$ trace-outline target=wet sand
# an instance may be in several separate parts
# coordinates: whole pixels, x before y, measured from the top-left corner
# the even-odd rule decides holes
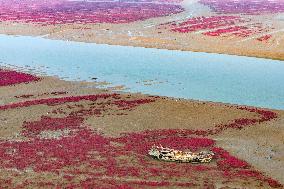
[[[139,94],[129,94],[123,93],[113,95],[113,91],[94,88],[99,84],[83,82],[69,82],[49,77],[45,77],[33,82],[0,87],[0,114],[1,122],[0,126],[1,140],[0,148],[2,153],[0,160],[2,165],[0,177],[1,186],[33,187],[42,188],[58,186],[66,187],[99,186],[114,188],[124,185],[136,188],[150,187],[163,188],[181,188],[190,186],[194,188],[214,187],[221,188],[281,188],[280,183],[284,184],[283,171],[284,164],[283,153],[283,129],[284,111],[265,110],[226,104],[156,97]],[[153,143],[194,150],[207,149],[214,149],[217,155],[212,163],[203,165],[195,165],[160,162],[147,156],[147,148]],[[119,158],[114,160],[109,157],[108,152]],[[107,164],[113,168],[112,174],[105,170],[110,170]],[[99,146],[94,145],[92,137],[97,141]],[[225,150],[231,155],[227,156],[220,149]],[[75,141],[72,145],[68,145],[68,140]],[[110,140],[110,144],[104,144],[104,140]],[[133,173],[134,169],[142,174]],[[58,147],[66,145],[63,150]],[[32,149],[37,149],[35,153]]]

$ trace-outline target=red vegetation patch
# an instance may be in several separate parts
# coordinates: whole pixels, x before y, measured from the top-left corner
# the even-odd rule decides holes
[[[169,133],[174,133],[180,135],[188,135],[205,136],[214,135],[220,133],[225,130],[230,129],[242,129],[242,128],[251,126],[257,124],[270,121],[277,118],[277,114],[274,112],[267,110],[260,110],[256,108],[240,107],[237,109],[244,110],[250,112],[256,113],[260,116],[257,118],[241,118],[230,121],[229,123],[216,125],[213,128],[205,130],[181,130],[183,132],[180,132],[180,130],[161,130],[159,132],[164,131],[162,132]]]
[[[199,0],[199,2],[210,7],[213,10],[218,13],[235,14],[247,14],[254,15],[258,14],[275,13],[280,13],[284,12],[284,2],[281,0],[272,0],[274,1],[268,0],[217,0]]]
[[[259,41],[262,42],[266,42],[273,36],[271,35],[265,35],[256,39]]]
[[[245,185],[251,181],[256,182],[267,187],[282,187],[278,182],[267,177],[255,170],[244,161],[232,156],[226,151],[215,146],[214,140],[207,138],[193,136],[189,133],[197,133],[196,131],[184,130],[156,130],[137,133],[126,133],[117,138],[104,136],[84,125],[84,119],[90,116],[101,116],[107,114],[114,109],[118,109],[117,114],[126,110],[131,110],[137,106],[147,103],[153,102],[156,98],[127,100],[123,99],[117,94],[94,95],[45,99],[24,102],[4,106],[0,106],[0,110],[4,111],[13,108],[25,107],[39,104],[62,108],[66,106],[72,113],[61,112],[62,117],[58,118],[43,116],[39,121],[24,122],[21,134],[27,138],[23,141],[0,141],[0,169],[16,169],[20,171],[33,171],[40,174],[49,172],[57,175],[58,179],[50,181],[46,180],[35,180],[27,179],[21,184],[16,184],[12,178],[0,180],[1,186],[14,187],[32,187],[87,188],[154,188],[163,186],[170,187],[178,186],[186,188],[193,187],[205,188],[214,185],[215,181],[229,183],[236,179]],[[197,165],[182,163],[159,162],[147,156],[147,151],[153,144],[166,146],[177,149],[197,151],[205,149],[215,151],[215,161],[209,164]],[[249,108],[240,108],[247,111],[259,113],[260,117],[257,122],[270,120],[276,117],[275,113],[267,111]],[[236,124],[248,124],[248,121],[236,121]],[[78,104],[83,100],[84,104]],[[209,131],[198,131],[202,133]]]
[[[95,2],[89,1],[79,1],[57,0],[42,1],[34,0],[16,0],[10,1],[4,0],[0,0],[0,21],[12,21],[30,23],[40,23],[44,25],[64,24],[75,23],[81,24],[106,23],[125,23],[157,17],[178,13],[183,11],[182,6],[171,4],[164,4],[151,2],[145,3],[138,1],[133,2],[117,1],[104,1],[106,2],[99,1]]]
[[[35,105],[44,105],[53,106],[62,104],[70,102],[78,102],[82,100],[95,101],[102,98],[102,99],[106,99],[111,97],[114,98],[119,98],[119,95],[117,94],[98,94],[100,95],[95,95],[77,96],[66,97],[56,98],[40,99],[27,101],[23,102],[15,103],[7,105],[1,106],[0,105],[0,110],[4,110],[16,108],[27,107]]]
[[[226,182],[230,182],[231,176],[244,182],[255,180],[263,184],[268,185],[273,181],[280,186],[277,182],[268,178],[251,168],[247,163],[232,156],[223,149],[213,148],[213,150],[216,154],[216,163],[200,165],[168,163],[160,162],[147,157],[147,151],[154,143],[158,144],[169,145],[165,138],[171,137],[170,147],[180,147],[188,149],[211,149],[214,145],[214,140],[203,138],[196,138],[188,136],[181,137],[174,134],[169,136],[162,133],[159,135],[149,133],[130,133],[118,138],[107,138],[100,135],[85,127],[81,127],[77,124],[77,128],[82,128],[67,136],[56,139],[38,139],[31,137],[28,142],[2,142],[0,146],[1,164],[1,168],[15,168],[19,170],[31,169],[36,172],[50,172],[64,174],[63,179],[69,184],[64,184],[59,181],[56,185],[61,187],[66,186],[87,186],[92,187],[101,186],[115,188],[119,186],[144,187],[177,186],[183,187],[194,186],[203,186],[202,181],[207,181],[212,182],[216,179]],[[74,179],[84,175],[89,177],[87,180],[81,180],[78,184]],[[72,130],[75,126],[68,121],[64,125]],[[37,124],[45,124],[53,119],[43,119]],[[244,171],[249,171],[254,173],[249,175]],[[196,176],[200,178],[195,181]],[[212,178],[211,174],[214,174],[214,178]],[[156,178],[154,182],[151,178]],[[79,169],[80,166],[85,169]],[[242,174],[247,175],[244,178]]]
[[[195,151],[199,150],[213,146],[215,142],[211,139],[203,138],[182,137],[177,137],[177,133],[183,133],[182,131],[176,130],[172,132],[168,130],[170,132],[166,132],[163,130],[159,130],[155,131],[147,131],[140,133],[126,134],[122,137],[115,139],[115,141],[120,143],[124,143],[126,148],[131,151],[134,151],[142,155],[147,153],[148,150],[154,145],[160,145],[181,150],[188,150]],[[141,141],[138,143],[134,142],[136,141]]]
[[[242,23],[246,22],[246,20],[241,18],[242,17],[234,16],[212,16],[210,17],[201,17],[191,18],[185,21],[181,22],[174,22],[170,23],[171,29],[172,31],[177,32],[183,33],[194,32],[204,30],[208,30],[217,28],[222,27],[226,27],[234,25],[238,23]]]
[[[277,118],[277,114],[274,112],[267,110],[262,110],[255,108],[244,107],[240,107],[237,109],[243,110],[250,111],[248,112],[258,113],[260,115],[260,119],[257,121],[261,123],[262,122],[269,121],[273,119]]]
[[[215,130],[208,131],[210,132],[208,133],[215,134],[219,133],[222,131],[229,128],[240,129],[244,128],[245,127],[253,125],[257,123],[261,123],[273,120],[273,119],[277,118],[277,114],[271,111],[265,110],[260,110],[256,108],[240,107],[237,109],[245,110],[250,112],[257,113],[259,116],[259,118],[242,118],[233,120],[231,123],[225,124],[221,124],[216,126]]]
[[[20,73],[15,71],[1,70],[0,68],[0,86],[7,86],[22,83],[26,83],[34,81],[38,81],[40,79],[36,77],[29,74],[24,73]]]
[[[259,23],[255,23],[253,24],[249,24],[245,26],[234,26],[222,29],[218,29],[204,33],[204,35],[211,36],[224,36],[233,35],[239,37],[249,37],[253,35],[260,34],[264,32],[268,32],[269,30],[269,28],[265,28]]]
[[[244,161],[238,159],[238,158],[232,156],[228,156],[223,160],[218,162],[218,166],[223,169],[238,168],[245,168],[249,167],[248,163]]]
[[[79,128],[83,121],[83,118],[78,117],[74,117],[68,116],[69,117],[62,118],[58,118],[42,117],[40,121],[36,121],[31,123],[27,122],[26,121],[23,125],[23,133],[22,131],[23,136],[30,137],[36,137],[43,131],[54,131],[66,129],[66,125],[68,125],[68,127],[67,128],[71,130],[78,129],[80,129]]]
[[[205,35],[210,36],[223,36],[227,37],[233,35],[239,37],[247,37],[269,31],[272,28],[265,27],[260,23],[250,23],[251,19],[245,19],[239,16],[212,16],[210,17],[201,17],[191,18],[185,21],[179,22],[172,22],[165,24],[161,25],[160,29],[163,26],[170,27],[170,30],[174,32],[185,33],[196,32],[200,32]]]

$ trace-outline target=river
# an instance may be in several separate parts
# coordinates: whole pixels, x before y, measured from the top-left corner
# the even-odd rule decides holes
[[[124,85],[126,92],[139,92],[147,94],[189,99],[245,105],[284,110],[284,61],[218,54],[208,53],[165,50],[137,47],[114,46],[102,44],[75,42],[56,40],[52,40],[39,37],[14,36],[0,35],[0,66],[4,66],[23,71],[30,71],[35,74],[42,75],[56,76],[66,80],[93,81],[92,78],[98,78],[97,81],[105,81],[111,83],[113,86]]]

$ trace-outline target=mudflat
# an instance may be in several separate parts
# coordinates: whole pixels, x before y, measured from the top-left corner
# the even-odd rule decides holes
[[[281,188],[283,183],[283,124],[284,112],[280,111],[233,105],[217,103],[195,101],[137,94],[119,93],[110,90],[94,88],[100,84],[91,82],[69,82],[50,77],[44,77],[38,78],[27,73],[26,77],[22,74],[20,79],[27,78],[18,82],[14,81],[2,85],[0,89],[0,113],[1,123],[0,127],[1,139],[0,147],[1,153],[1,186],[8,187],[30,187],[34,188],[75,187],[138,188],[163,188],[167,187],[176,188],[215,188]],[[203,150],[212,150],[215,154],[213,162],[206,164],[193,164],[169,162],[163,162],[153,159],[146,154],[153,144],[184,150],[198,151]]]

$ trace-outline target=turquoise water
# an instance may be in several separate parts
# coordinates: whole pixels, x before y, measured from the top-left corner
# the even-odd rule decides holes
[[[282,61],[226,55],[203,53],[163,50],[132,47],[115,46],[53,40],[36,37],[18,37],[14,36],[0,35],[0,66],[6,66],[23,70],[31,70],[35,73],[45,75],[57,76],[66,80],[84,80],[89,81],[95,77],[100,81],[106,81],[116,85],[125,85],[127,89],[123,91],[140,92],[148,94],[218,102],[247,105],[277,109],[284,109],[284,62]]]

